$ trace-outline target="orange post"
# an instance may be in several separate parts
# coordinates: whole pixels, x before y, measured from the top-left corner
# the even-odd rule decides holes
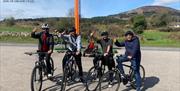
[[[74,10],[75,24],[76,34],[79,34],[80,32],[80,22],[79,18],[80,20],[79,11],[79,0],[75,0],[75,6]]]

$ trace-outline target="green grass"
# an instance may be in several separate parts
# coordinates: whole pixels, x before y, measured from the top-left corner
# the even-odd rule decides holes
[[[4,31],[15,32],[31,32],[32,30],[33,29],[29,27],[25,27],[15,26],[8,27],[6,26],[0,25],[0,32]]]
[[[169,35],[173,33],[171,32],[167,32],[151,31],[146,31],[142,34],[144,38],[145,39],[141,40],[141,45],[144,46],[151,46],[166,47],[180,47],[180,41],[178,40],[168,38]],[[18,37],[6,36],[2,36],[4,37],[0,37],[0,42],[6,42],[21,43],[37,43],[37,40],[34,39],[30,37]],[[4,31],[19,32],[31,32],[32,28],[28,27],[24,27],[16,26],[9,27],[1,25],[0,26],[0,32]],[[86,39],[82,39],[82,43],[83,45],[87,45],[88,44]],[[175,36],[180,36],[180,32],[178,32],[174,34],[178,34]],[[123,38],[120,38],[120,40],[123,40]]]
[[[145,39],[144,41],[141,41],[141,44],[144,46],[153,46],[168,47],[180,47],[180,41],[178,40],[176,40],[168,38],[168,34],[169,35],[172,33],[170,32],[165,32],[151,31],[147,31],[143,33],[143,35]]]

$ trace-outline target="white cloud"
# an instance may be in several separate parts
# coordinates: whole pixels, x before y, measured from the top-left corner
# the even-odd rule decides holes
[[[180,3],[180,0],[154,0],[153,5],[166,5],[174,3]]]
[[[67,13],[69,9],[70,8],[72,7],[70,3],[69,5],[69,1],[65,0],[50,0],[52,1],[46,0],[34,0],[34,2],[4,2],[1,0],[0,1],[0,20],[2,20],[7,17],[15,17],[16,19],[23,18],[31,18],[48,17],[59,17],[66,16]]]

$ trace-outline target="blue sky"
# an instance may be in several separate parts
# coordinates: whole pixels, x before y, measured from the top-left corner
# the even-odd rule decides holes
[[[19,1],[17,0],[0,0],[0,20],[1,20],[8,17],[23,18],[30,18],[49,17],[62,17],[67,16],[69,9],[73,8],[74,6],[74,0],[33,0],[33,2],[3,2],[6,1]],[[115,14],[137,8],[142,6],[151,5],[159,5],[171,7],[180,10],[180,0],[81,0],[81,15],[84,17],[86,17],[103,16]],[[31,1],[29,0],[18,0],[21,1]]]

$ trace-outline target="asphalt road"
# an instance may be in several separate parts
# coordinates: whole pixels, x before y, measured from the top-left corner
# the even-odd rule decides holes
[[[158,47],[157,50],[153,49],[146,49],[146,48],[142,50],[142,62],[141,64],[145,67],[146,73],[146,78],[144,87],[141,89],[144,91],[180,91],[180,52],[178,48],[173,50],[165,48],[163,48],[160,51]],[[34,51],[38,48],[34,46],[20,46],[22,45],[11,46],[1,45],[0,48],[0,91],[30,91],[30,78],[32,70],[34,66],[34,60],[38,58],[35,56],[28,56],[23,53],[25,52]],[[54,53],[52,56],[54,60],[56,70],[55,71],[55,81],[51,81],[44,79],[43,86],[43,91],[58,91],[60,90],[60,86],[57,82],[57,80],[61,79],[62,73],[62,68],[61,61],[64,55],[65,54]],[[92,58],[84,58],[83,56],[82,60],[84,73],[86,73],[92,66]],[[66,87],[69,89],[66,91],[84,91],[84,87],[82,83],[77,83]],[[121,84],[119,91],[135,91],[125,86]],[[120,50],[118,50],[121,55],[124,51],[124,49]],[[107,89],[103,91],[110,91]]]

